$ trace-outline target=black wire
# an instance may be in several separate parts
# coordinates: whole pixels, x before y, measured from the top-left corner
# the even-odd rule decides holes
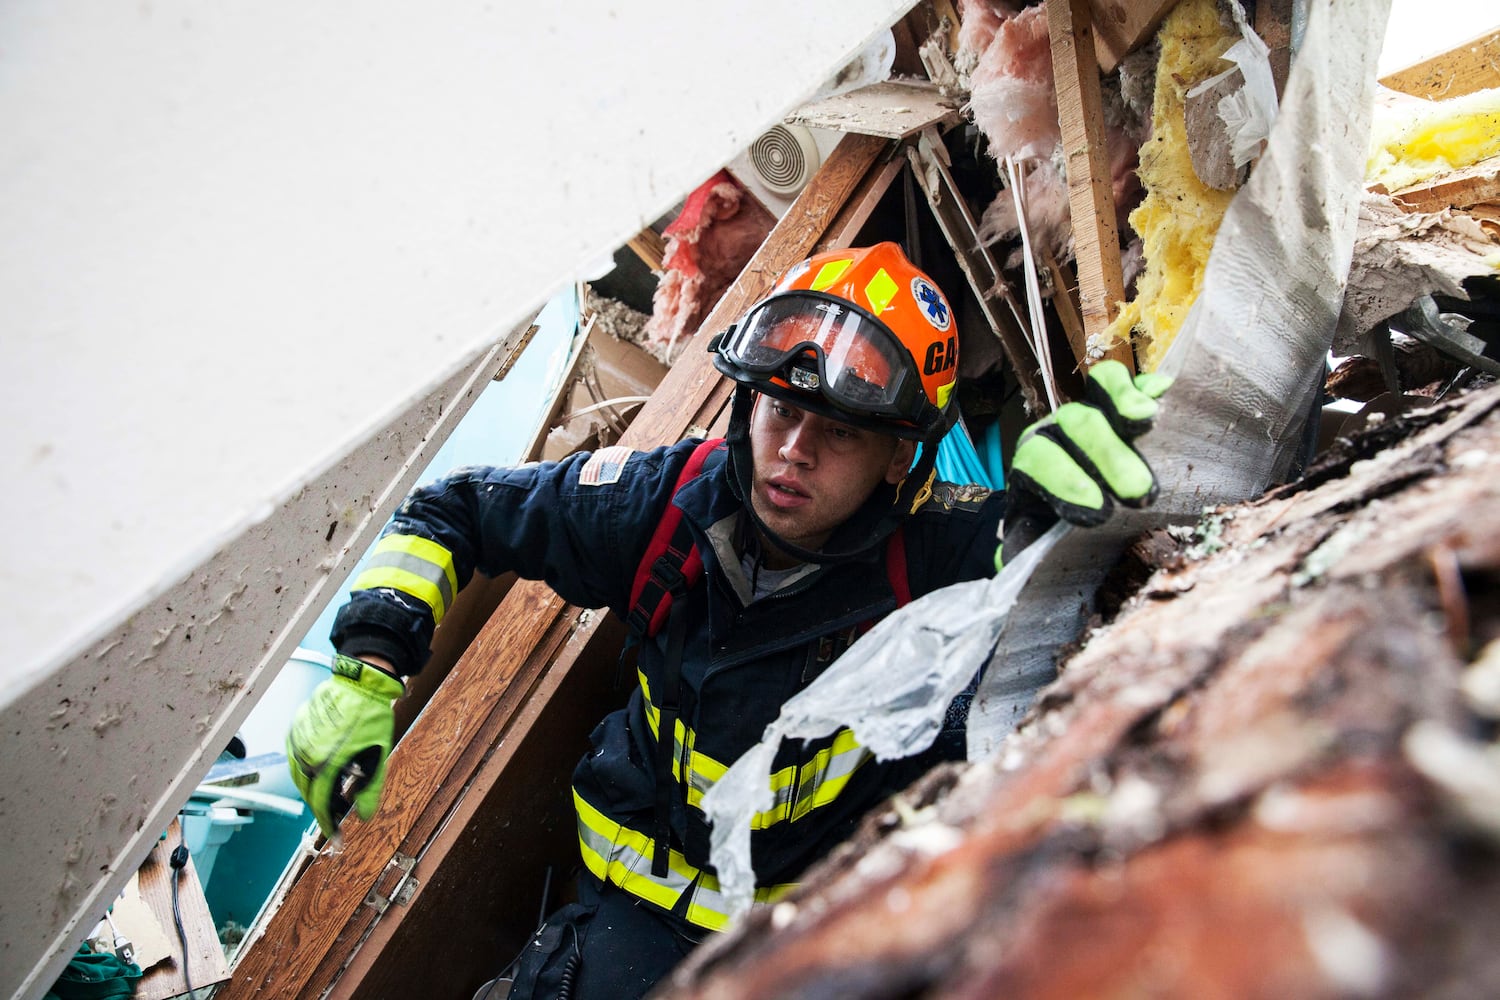
[[[559,1000],[572,1000],[575,978],[581,964],[581,950],[576,925],[569,923],[568,928],[573,938],[573,951],[565,961],[555,996]]]
[[[171,893],[174,924],[182,950],[182,966],[186,995],[191,999],[195,992],[191,982],[187,939],[181,917],[179,902],[179,884],[188,859],[188,850],[185,843],[185,832],[181,832],[179,847],[173,851],[169,861],[173,874]]]
[[[548,865],[545,871],[541,908],[537,925],[532,935],[532,939],[541,933],[545,925],[548,912],[548,904],[550,893],[550,885],[553,874],[553,866]],[[503,967],[499,975],[490,981],[481,1000],[489,1000],[495,988],[508,972],[515,969],[531,944],[530,938],[521,949],[509,963]]]

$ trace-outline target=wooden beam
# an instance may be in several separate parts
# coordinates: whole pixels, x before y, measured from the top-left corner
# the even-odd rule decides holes
[[[1255,18],[1254,29],[1267,47],[1276,91],[1278,98],[1282,95],[1290,68],[1293,8],[1295,0],[1258,0],[1255,6]]]
[[[506,880],[508,895],[442,863],[462,835],[477,806],[471,795],[497,796],[520,811],[497,818],[510,838],[492,857],[507,857],[517,842],[533,853],[538,849],[526,833],[542,820],[528,812],[566,782],[577,754],[529,752],[541,738],[564,740],[572,720],[579,739],[593,720],[565,719],[550,693],[577,684],[574,664],[593,661],[598,641],[618,652],[618,633],[600,629],[599,615],[568,606],[541,582],[521,581],[514,586],[392,755],[382,808],[370,823],[349,822],[342,851],[321,853],[293,884],[255,941],[248,945],[218,1000],[318,997],[335,986],[337,996],[424,995],[434,986],[432,970],[415,961],[396,971],[377,952],[403,953],[409,933],[400,927],[409,913],[397,902],[381,912],[365,904],[370,887],[391,882],[390,866],[402,857],[418,859],[408,874],[419,885],[450,885],[452,892],[417,892],[430,909],[446,898],[448,909],[420,918],[477,924],[477,913],[511,926],[536,919],[540,888]],[[625,435],[623,444],[641,449],[674,442],[714,423],[729,397],[728,384],[714,369],[703,345],[767,292],[783,270],[805,258],[891,142],[870,136],[846,135],[699,329],[698,348],[683,355]],[[576,856],[565,795],[557,816],[547,815],[552,846]],[[366,987],[361,977],[377,973],[379,982]],[[540,718],[551,728],[533,729]]]
[[[1095,52],[1099,69],[1106,73],[1113,72],[1123,58],[1151,36],[1178,0],[1095,0],[1091,5],[1080,3],[1079,7],[1092,7],[1090,17],[1096,36]],[[1048,7],[1054,6],[1049,0]]]
[[[1500,26],[1448,51],[1381,78],[1379,82],[1386,87],[1411,95],[1436,100],[1462,96],[1480,90],[1500,86]]]
[[[1500,202],[1500,156],[1488,158],[1464,168],[1443,174],[1413,186],[1393,192],[1391,196],[1402,209],[1414,212],[1437,212],[1447,209],[1467,210],[1477,205]]]
[[[816,246],[814,253],[854,245],[859,234],[906,165],[905,159],[894,155],[873,167],[858,189],[851,195]]]
[[[1076,287],[1068,283],[1062,267],[1049,250],[1043,249],[1041,253],[1042,263],[1050,279],[1053,306],[1073,352],[1077,370],[1086,371],[1088,367],[1087,335],[1078,308],[1076,296]]]
[[[1102,332],[1119,312],[1124,296],[1119,240],[1101,103],[1099,73],[1094,56],[1094,39],[1088,0],[1046,0],[1063,149],[1066,163],[1079,283],[1080,304],[1085,332],[1090,337]],[[1127,344],[1124,351],[1111,352],[1133,369]]]
[[[627,245],[651,271],[659,273],[664,269],[663,261],[665,252],[665,238],[649,226],[627,241]]]

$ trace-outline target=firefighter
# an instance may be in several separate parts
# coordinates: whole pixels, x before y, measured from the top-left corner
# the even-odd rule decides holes
[[[575,901],[550,917],[506,977],[516,979],[511,996],[629,997],[642,995],[727,916],[710,860],[702,794],[761,734],[785,701],[808,685],[867,628],[906,600],[994,572],[1005,495],[934,480],[936,446],[956,419],[957,325],[947,298],[893,243],[821,254],[792,268],[769,295],[710,345],[717,368],[736,383],[727,438],[634,452],[620,447],[517,468],[465,468],[410,494],[388,526],[333,624],[334,673],[298,711],[287,740],[292,774],[326,834],[351,807],[368,820],[378,805],[392,734],[392,702],[427,658],[433,629],[475,571],[545,580],[565,600],[579,607],[608,607],[630,623],[638,648],[636,681],[624,706],[601,721],[572,779],[582,866]],[[935,746],[919,758],[878,762],[846,729],[820,740],[785,742],[768,777],[776,802],[755,819],[752,848],[760,901],[772,901],[852,830],[862,814],[942,759],[962,759],[967,701],[958,699]],[[1097,523],[1115,498],[1134,504],[1150,501],[1155,481],[1127,438],[1145,427],[1160,386],[1139,388],[1122,367],[1097,382],[1103,407],[1074,402],[1026,434],[1011,475],[1025,491],[1028,533],[1057,514]]]

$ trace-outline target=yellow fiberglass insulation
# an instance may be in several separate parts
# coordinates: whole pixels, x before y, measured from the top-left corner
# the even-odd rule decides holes
[[[1429,101],[1383,89],[1374,109],[1371,148],[1366,170],[1366,185],[1382,185],[1390,192],[1422,183],[1439,174],[1466,167],[1484,159],[1500,155],[1500,88],[1492,88],[1441,101]]]
[[[1164,21],[1158,35],[1161,52],[1156,75],[1151,134],[1140,151],[1139,176],[1147,194],[1128,219],[1143,241],[1145,267],[1137,281],[1135,298],[1124,306],[1118,318],[1099,335],[1101,345],[1110,345],[1133,333],[1140,370],[1155,370],[1199,293],[1215,234],[1234,193],[1207,188],[1198,178],[1191,164],[1184,114],[1184,97],[1192,86],[1228,67],[1220,57],[1239,38],[1238,32],[1221,22],[1215,0],[1183,0]]]

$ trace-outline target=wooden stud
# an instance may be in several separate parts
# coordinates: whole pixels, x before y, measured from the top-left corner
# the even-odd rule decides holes
[[[665,238],[649,226],[627,241],[627,245],[651,271],[659,273],[664,270]]]
[[[1082,316],[1086,334],[1091,337],[1103,331],[1118,313],[1124,294],[1119,242],[1101,103],[1099,73],[1094,56],[1094,41],[1088,0],[1046,0],[1061,130],[1067,172]],[[1133,368],[1128,345],[1119,345],[1110,354]]]
[[[1151,36],[1179,0],[1094,0],[1091,11],[1084,10],[1094,28],[1097,64],[1101,72],[1113,72],[1123,58]],[[1088,4],[1078,3],[1074,8],[1088,8]],[[1048,0],[1049,11],[1053,4],[1052,0]]]
[[[1269,50],[1268,56],[1278,98],[1283,93],[1291,61],[1291,28],[1294,0],[1258,0],[1255,6],[1255,18],[1254,29]]]
[[[851,246],[905,166],[905,159],[893,156],[875,166],[865,180],[844,205],[814,249],[815,254],[837,248]]]
[[[1079,372],[1089,368],[1087,361],[1087,337],[1076,301],[1076,287],[1069,284],[1062,267],[1050,252],[1044,249],[1040,252],[1043,264],[1049,276],[1053,291],[1052,300],[1054,309],[1065,332]]]
[[[1387,87],[1410,95],[1436,100],[1461,96],[1481,90],[1500,86],[1500,27],[1447,51],[1381,78],[1379,82]]]
[[[1422,183],[1390,193],[1392,197],[1404,210],[1434,213],[1449,209],[1467,211],[1478,205],[1500,202],[1500,156],[1485,159],[1468,167],[1440,175]]]

